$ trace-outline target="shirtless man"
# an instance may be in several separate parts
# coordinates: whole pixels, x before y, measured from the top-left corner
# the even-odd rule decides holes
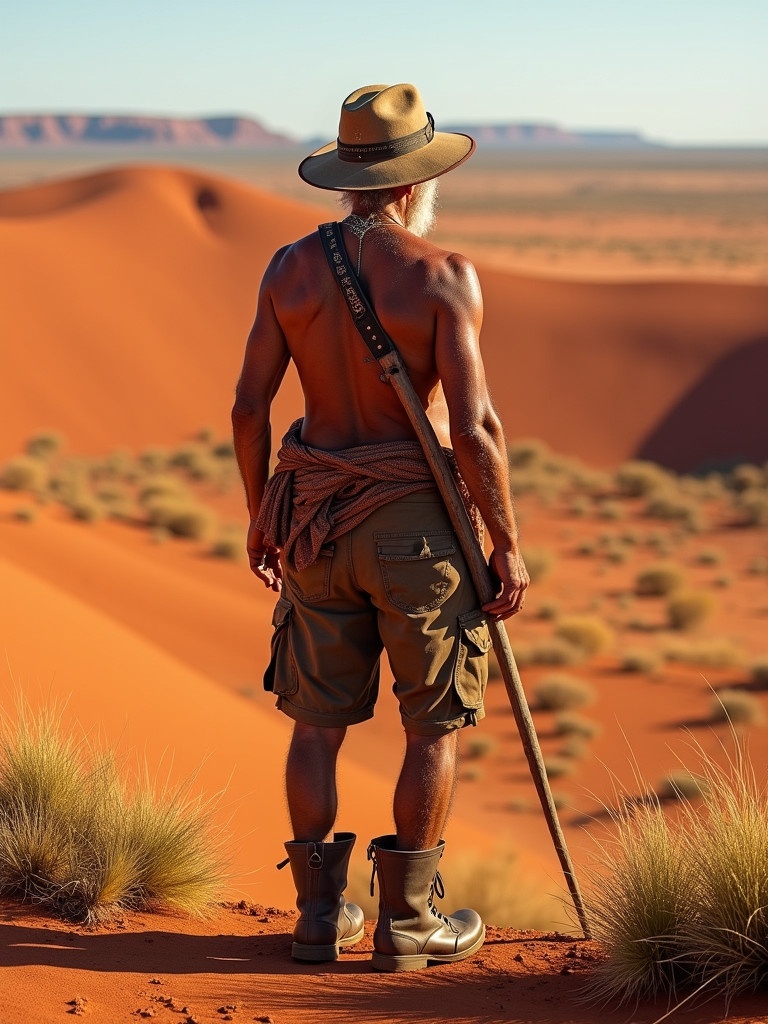
[[[296,887],[299,913],[291,955],[301,960],[330,960],[363,936],[363,912],[343,898],[354,834],[334,831],[337,806],[335,763],[348,726],[371,717],[377,694],[380,653],[387,649],[405,732],[405,756],[394,794],[395,834],[373,839],[368,851],[378,873],[380,904],[372,966],[389,972],[463,959],[482,945],[485,926],[472,909],[444,916],[431,903],[456,776],[459,729],[482,718],[489,642],[487,616],[502,620],[521,610],[529,578],[519,551],[502,428],[489,398],[479,345],[483,301],[474,268],[464,257],[444,251],[423,239],[434,218],[437,177],[470,157],[475,143],[465,135],[438,132],[412,84],[358,88],[343,102],[338,140],[304,159],[298,173],[313,186],[340,191],[350,214],[342,223],[346,248],[382,324],[400,350],[409,375],[442,444],[453,449],[459,471],[493,542],[489,564],[498,581],[497,597],[480,609],[461,551],[407,416],[355,329],[315,232],[277,251],[264,276],[233,410],[234,441],[251,517],[247,546],[253,573],[278,595],[271,660],[264,683],[277,694],[277,706],[295,722],[285,773],[293,840],[285,844]],[[305,398],[305,416],[287,434],[270,480],[270,407],[291,358],[296,366]]]

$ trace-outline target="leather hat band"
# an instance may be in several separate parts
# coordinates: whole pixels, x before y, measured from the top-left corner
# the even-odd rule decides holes
[[[337,155],[340,160],[346,162],[371,162],[389,159],[410,153],[420,149],[432,141],[435,133],[433,116],[427,111],[428,121],[424,128],[401,138],[378,144],[346,144],[337,139]]]

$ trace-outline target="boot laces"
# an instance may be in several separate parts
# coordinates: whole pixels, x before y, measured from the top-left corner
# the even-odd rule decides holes
[[[443,899],[445,894],[444,884],[440,872],[437,872],[433,880],[430,890],[428,902],[430,913],[442,923],[448,926],[453,933],[458,934],[458,930],[455,926],[450,918],[439,911],[433,904],[433,895],[439,899]]]

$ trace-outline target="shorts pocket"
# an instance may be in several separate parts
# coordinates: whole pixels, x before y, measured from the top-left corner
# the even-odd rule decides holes
[[[299,572],[289,569],[286,574],[292,589],[304,602],[311,602],[325,600],[329,597],[332,562],[335,548],[333,542],[322,546],[315,562]]]
[[[460,581],[459,573],[450,558],[456,554],[454,535],[450,530],[428,533],[418,532],[375,534],[379,561],[385,592],[392,605],[405,612],[414,613],[426,612],[438,608],[456,589]]]
[[[491,645],[491,639],[487,619],[482,611],[476,610],[458,616],[459,638],[454,680],[456,691],[465,708],[477,710],[482,706],[488,678],[488,655]]]
[[[278,600],[273,613],[272,622],[274,629],[271,641],[271,658],[264,675],[264,689],[286,696],[293,694],[298,690],[298,676],[293,658],[290,644],[289,629],[293,606],[289,601],[281,597]]]

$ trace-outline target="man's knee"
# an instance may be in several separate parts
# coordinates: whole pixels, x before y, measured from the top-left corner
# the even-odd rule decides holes
[[[296,747],[306,747],[317,750],[321,749],[335,754],[339,750],[346,734],[346,727],[323,727],[294,722],[292,745]]]

